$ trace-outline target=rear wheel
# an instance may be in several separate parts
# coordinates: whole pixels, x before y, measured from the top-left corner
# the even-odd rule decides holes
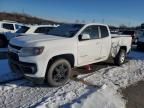
[[[119,53],[117,55],[114,60],[114,63],[119,66],[123,64],[124,64],[124,63],[126,59],[126,51],[124,49],[120,49]]]
[[[63,59],[59,59],[55,61],[54,61],[50,67],[47,72],[46,78],[47,82],[50,86],[55,86],[53,87],[61,86],[68,82],[70,78],[71,74],[71,66],[69,62],[67,60]]]

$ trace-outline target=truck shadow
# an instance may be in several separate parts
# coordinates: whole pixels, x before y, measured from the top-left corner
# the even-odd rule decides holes
[[[134,49],[132,49],[134,50],[130,52],[128,56],[128,59],[133,60],[144,60],[144,50]]]
[[[93,73],[100,70],[101,69],[106,68],[111,66],[115,66],[113,63],[109,62],[99,62],[101,63],[90,64],[90,68],[92,69],[88,70],[87,71],[86,67],[81,67],[73,69],[73,72],[74,76],[77,75],[81,75],[86,74]]]
[[[86,98],[101,88],[99,87],[91,87],[87,86],[86,90],[87,88],[87,92],[82,95],[79,97],[75,99],[74,99],[69,103],[67,103],[63,105],[59,106],[59,108],[71,108],[71,106],[75,103],[82,103],[82,100],[86,99]]]
[[[5,59],[7,59],[8,58],[7,53],[8,52],[0,52],[0,60]]]

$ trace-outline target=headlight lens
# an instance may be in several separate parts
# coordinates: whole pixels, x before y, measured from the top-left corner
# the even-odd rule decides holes
[[[44,49],[44,47],[29,47],[25,48],[22,48],[19,53],[18,55],[21,57],[34,56],[40,55],[43,51]]]

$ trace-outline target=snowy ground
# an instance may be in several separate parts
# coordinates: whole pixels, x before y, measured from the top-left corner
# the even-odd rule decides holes
[[[15,75],[17,74],[12,74],[7,62],[7,60],[0,60],[0,94],[0,108],[6,108],[27,107],[49,108],[58,108],[56,107],[67,108],[71,107],[74,108],[125,108],[125,106],[126,100],[123,99],[119,91],[120,87],[125,87],[138,81],[143,80],[144,76],[144,53],[140,52],[132,51],[129,56],[130,61],[126,63],[120,67],[118,67],[111,65],[106,66],[108,67],[102,68],[92,73],[87,74],[78,76],[78,78],[72,80],[64,86],[56,88],[52,88],[48,87],[45,85],[34,85],[20,76]]]

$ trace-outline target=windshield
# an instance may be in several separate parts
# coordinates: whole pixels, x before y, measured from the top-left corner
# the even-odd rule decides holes
[[[18,30],[17,29],[16,33],[26,33],[28,31],[29,27],[23,26]]]
[[[48,35],[54,35],[64,37],[72,37],[85,25],[83,24],[62,24],[62,25],[49,31]]]
[[[15,28],[18,30],[23,26],[16,24],[15,23]]]

